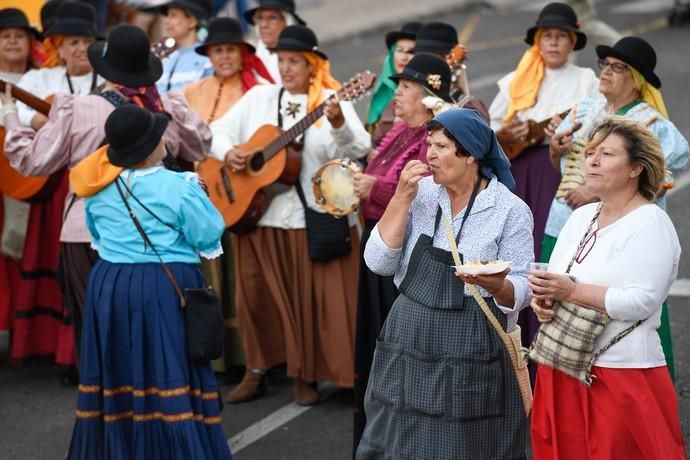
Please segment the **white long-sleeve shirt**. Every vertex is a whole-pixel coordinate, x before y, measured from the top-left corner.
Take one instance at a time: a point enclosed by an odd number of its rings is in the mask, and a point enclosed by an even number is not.
[[[341,158],[359,159],[365,156],[371,147],[370,137],[363,126],[350,102],[340,102],[346,123],[340,128],[334,130],[324,115],[317,124],[311,125],[304,134],[300,180],[307,204],[316,211],[324,212],[315,202],[311,179],[320,166],[332,159]],[[281,87],[276,85],[257,85],[251,89],[226,113],[210,125],[213,135],[211,155],[221,160],[232,147],[247,142],[257,129],[265,124],[278,125],[278,98]],[[291,186],[289,190],[274,197],[266,212],[257,224],[260,226],[293,229],[305,228],[304,211],[295,188]],[[281,108],[284,130],[288,129],[307,114],[307,94],[292,94],[285,90],[282,97]],[[324,90],[323,95],[324,99],[334,93],[332,90]]]
[[[605,299],[605,309],[612,319],[595,343],[595,351],[601,348],[620,332],[638,320],[644,320],[641,325],[599,357],[594,365],[613,368],[649,368],[662,366],[666,363],[657,330],[660,325],[661,306],[677,276],[681,247],[673,224],[665,211],[654,204],[648,204],[634,210],[596,233],[596,239],[590,251],[581,263],[574,263],[570,273],[575,276],[578,282],[608,287]],[[595,213],[598,203],[592,203],[575,210],[561,231],[549,263],[549,272],[564,273]]]
[[[72,85],[73,93],[71,93],[65,66],[59,66],[52,68],[29,70],[16,85],[40,98],[45,98],[52,95],[61,94],[87,95],[92,91],[93,79],[93,73],[89,73],[81,76],[73,76],[69,78]],[[36,112],[31,108],[20,102],[17,102],[18,116],[21,123],[26,126],[30,126],[31,121]],[[96,82],[96,87],[104,82],[102,77],[98,76]]]
[[[526,121],[530,119],[540,122],[551,118],[555,115],[569,109],[579,100],[597,94],[598,90],[598,80],[592,69],[575,66],[569,62],[557,69],[545,69],[544,76],[537,94],[537,101],[532,107],[518,111],[516,115],[517,120]],[[492,129],[498,131],[503,125],[503,118],[508,110],[510,98],[509,93],[509,87],[515,75],[514,71],[501,78],[498,82],[499,91],[489,108]]]

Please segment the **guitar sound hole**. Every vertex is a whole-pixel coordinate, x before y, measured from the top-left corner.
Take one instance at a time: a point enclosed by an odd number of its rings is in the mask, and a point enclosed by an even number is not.
[[[251,159],[249,163],[250,169],[255,172],[259,170],[264,166],[265,162],[264,155],[263,157],[263,152],[257,152]]]

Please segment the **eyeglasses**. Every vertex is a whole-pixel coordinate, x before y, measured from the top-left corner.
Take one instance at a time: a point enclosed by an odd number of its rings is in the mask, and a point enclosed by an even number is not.
[[[575,261],[579,264],[581,264],[592,250],[596,241],[596,237],[598,230],[593,231],[581,244],[576,253],[575,257]]]
[[[622,63],[612,62],[607,61],[603,59],[598,59],[597,64],[598,62],[598,67],[602,72],[608,65],[614,73],[621,74],[625,72],[631,68],[627,65]]]

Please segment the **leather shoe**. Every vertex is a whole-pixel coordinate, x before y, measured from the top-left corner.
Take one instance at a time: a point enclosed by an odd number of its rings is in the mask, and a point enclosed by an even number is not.
[[[293,391],[294,399],[297,404],[301,406],[311,406],[317,404],[319,400],[319,395],[316,382],[309,382],[299,379],[295,379]]]
[[[247,369],[241,382],[231,391],[227,394],[226,401],[231,404],[232,404],[250,401],[263,395],[266,391],[266,378],[265,374],[253,372],[253,371]]]

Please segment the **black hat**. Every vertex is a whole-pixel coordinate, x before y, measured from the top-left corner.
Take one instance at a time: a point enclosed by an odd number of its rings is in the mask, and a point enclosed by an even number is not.
[[[587,38],[585,34],[580,31],[580,24],[575,12],[569,5],[561,3],[550,3],[543,8],[539,15],[535,25],[527,30],[525,41],[528,45],[533,45],[535,36],[538,29],[543,28],[556,28],[574,32],[576,35],[576,42],[573,50],[579,50],[585,47],[587,42]]]
[[[224,17],[220,17],[210,20],[208,31],[208,36],[203,44],[195,48],[196,53],[203,55],[207,55],[207,48],[209,45],[228,44],[244,44],[253,54],[256,47],[244,41],[244,36],[240,24],[236,19]]]
[[[212,15],[213,9],[212,0],[174,0],[160,5],[158,5],[152,9],[160,11],[163,15],[167,14],[168,9],[176,7],[186,11],[199,20],[208,20]]]
[[[60,5],[52,25],[48,30],[44,32],[44,36],[63,35],[98,37],[96,22],[96,14],[94,8],[89,4],[83,2],[67,0]]]
[[[0,10],[0,29],[7,28],[19,28],[24,29],[31,33],[36,39],[40,39],[40,34],[36,28],[31,27],[25,14],[21,10],[14,8],[5,8]]]
[[[244,16],[248,23],[255,25],[253,17],[256,12],[260,9],[274,9],[286,12],[292,15],[299,24],[306,25],[305,21],[297,15],[294,0],[258,0],[258,6],[249,10],[245,11]]]
[[[390,49],[392,45],[396,42],[401,39],[406,39],[415,40],[417,32],[419,31],[422,26],[422,24],[418,22],[409,22],[402,26],[400,30],[396,31],[392,31],[386,34],[385,40],[387,49]]]
[[[58,9],[62,4],[65,0],[49,0],[41,7],[40,12],[41,24],[43,32],[47,31],[54,24]]]
[[[324,59],[328,59],[327,55],[319,50],[316,36],[312,30],[306,26],[302,25],[293,25],[291,26],[287,26],[281,33],[277,44],[271,51],[285,50],[298,51],[303,51],[312,52]]]
[[[596,47],[596,53],[600,59],[610,56],[619,59],[632,67],[636,70],[653,86],[658,89],[661,88],[661,82],[658,76],[654,72],[657,59],[655,51],[650,44],[641,38],[632,36],[622,38],[611,47],[600,45]]]
[[[447,63],[442,59],[435,55],[427,53],[416,54],[405,67],[402,72],[389,77],[396,82],[400,79],[410,80],[418,83],[428,89],[431,93],[448,102],[454,102],[450,96],[451,74],[450,69]]]
[[[162,62],[150,52],[150,42],[145,32],[138,27],[125,24],[117,26],[111,30],[106,41],[99,41],[92,43],[88,49],[88,58],[95,71],[109,81],[129,87],[135,87],[152,85],[159,79],[162,73]]]
[[[414,51],[416,53],[424,52],[428,53],[437,54],[445,56],[459,43],[456,29],[451,25],[440,22],[432,22],[422,26],[418,31],[416,35],[416,41]]]
[[[106,140],[109,145],[107,155],[109,160],[113,165],[128,168],[140,163],[150,156],[157,146],[168,124],[169,118],[161,113],[155,113],[131,103],[127,103],[116,108],[108,117],[105,123]]]

